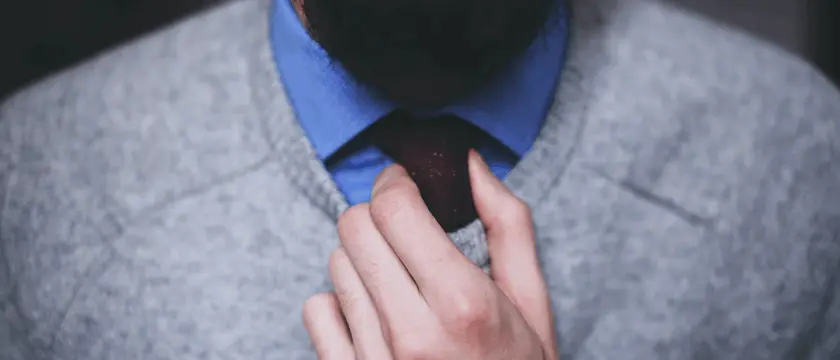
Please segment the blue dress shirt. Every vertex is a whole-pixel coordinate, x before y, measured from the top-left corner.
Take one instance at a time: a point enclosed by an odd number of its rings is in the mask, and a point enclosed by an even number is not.
[[[323,49],[310,37],[289,0],[277,0],[272,12],[271,41],[276,64],[290,102],[304,131],[314,148],[316,154],[323,162],[378,119],[400,106],[377,96],[356,82],[342,67],[331,60]],[[481,145],[478,149],[498,177],[504,178],[524,154],[528,152],[539,133],[553,100],[556,86],[564,62],[568,30],[568,19],[564,9],[558,9],[561,13],[532,45],[498,80],[464,100],[442,109],[437,112],[455,114],[485,131],[498,141]],[[368,201],[375,177],[393,161],[369,144],[336,161],[330,161],[328,169],[337,185],[351,205]]]

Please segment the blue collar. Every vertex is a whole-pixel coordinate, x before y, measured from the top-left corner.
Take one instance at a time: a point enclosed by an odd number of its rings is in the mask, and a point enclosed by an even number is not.
[[[300,123],[320,159],[325,160],[379,118],[396,109],[398,105],[375,95],[359,84],[342,68],[329,58],[325,51],[312,39],[301,23],[295,10],[289,0],[276,0],[274,5],[271,34],[275,59],[282,82]],[[440,110],[440,113],[451,113],[468,120],[494,137],[521,157],[529,151],[540,130],[554,98],[555,89],[565,58],[568,24],[564,9],[559,22],[555,21],[531,47],[498,80],[467,99]]]

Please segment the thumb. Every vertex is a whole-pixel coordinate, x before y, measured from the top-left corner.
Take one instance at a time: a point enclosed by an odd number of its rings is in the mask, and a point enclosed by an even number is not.
[[[546,287],[538,261],[533,227],[530,210],[527,205],[515,196],[492,172],[476,151],[472,150],[469,157],[469,167],[472,190],[477,212],[486,229],[491,263],[491,273],[497,285],[514,304],[523,316],[552,351],[554,338],[553,329],[553,319]]]

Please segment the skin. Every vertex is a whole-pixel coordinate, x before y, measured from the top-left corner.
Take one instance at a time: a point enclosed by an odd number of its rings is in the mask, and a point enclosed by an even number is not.
[[[370,204],[361,204],[350,209],[339,218],[338,229],[341,246],[330,258],[330,272],[336,291],[314,296],[304,305],[304,320],[320,360],[380,360],[436,359],[491,360],[557,360],[553,322],[547,290],[538,263],[529,207],[518,199],[493,175],[475,151],[470,154],[469,165],[474,196],[479,215],[486,228],[492,265],[490,277],[468,260],[451,242],[424,205],[416,186],[402,168],[395,165],[385,170],[376,180]]]
[[[309,28],[309,24],[306,18],[305,14],[303,10],[303,0],[292,0],[292,3],[297,14],[299,18],[299,19],[305,28]]]

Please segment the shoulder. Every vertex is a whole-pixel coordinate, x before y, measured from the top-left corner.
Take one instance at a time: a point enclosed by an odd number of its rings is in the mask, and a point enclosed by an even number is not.
[[[135,218],[203,186],[209,186],[253,166],[267,156],[269,146],[260,129],[260,117],[253,111],[251,85],[253,56],[266,41],[264,1],[244,1],[227,4],[140,39],[28,87],[0,103],[0,252],[6,253],[8,276],[15,280],[21,297],[37,301],[21,302],[22,312],[42,313],[44,319],[31,330],[33,338],[46,337],[60,314],[51,311],[61,309],[76,283],[97,260],[109,253],[103,246]],[[8,290],[0,281],[0,298]]]
[[[577,152],[578,162],[630,185],[708,222],[709,229],[735,238],[729,245],[743,254],[742,265],[762,270],[767,263],[778,263],[793,274],[805,276],[808,268],[819,268],[821,274],[827,274],[840,263],[840,160],[840,92],[823,74],[801,58],[739,31],[657,1],[633,0],[621,1],[608,11],[590,47],[587,75],[593,79],[585,115],[586,123]]]
[[[33,116],[53,116],[50,112],[57,113],[70,110],[76,112],[101,110],[105,107],[112,108],[129,107],[133,104],[151,100],[164,100],[155,97],[166,91],[195,85],[193,80],[201,76],[219,76],[211,72],[219,68],[235,66],[245,47],[253,45],[255,32],[247,29],[257,27],[254,23],[260,20],[258,1],[245,1],[211,9],[100,54],[87,61],[24,88],[1,103],[4,117]]]
[[[602,54],[606,57],[596,87],[598,105],[591,110],[584,153],[589,162],[679,205],[701,218],[708,219],[723,232],[764,233],[766,243],[786,247],[827,246],[833,250],[824,254],[840,259],[840,252],[836,248],[840,230],[840,147],[840,91],[817,69],[799,57],[758,39],[700,16],[654,1],[630,0],[616,7],[615,16],[604,29]],[[612,156],[606,156],[605,149],[612,151]]]
[[[260,32],[265,10],[258,5],[263,1],[245,1],[214,8],[98,55],[87,61],[31,85],[0,102],[3,127],[7,133],[15,128],[31,128],[48,129],[61,123],[86,127],[105,126],[117,126],[121,117],[130,117],[144,111],[154,112],[181,105],[181,100],[206,101],[212,88],[221,88],[230,77],[246,79],[250,50],[265,41],[265,34]]]
[[[121,207],[136,210],[160,201],[162,194],[195,185],[201,178],[209,178],[252,163],[268,148],[260,139],[256,115],[250,112],[252,96],[250,88],[256,56],[266,41],[264,1],[245,1],[232,3],[205,12],[105,53],[75,67],[34,84],[7,99],[0,106],[0,153],[5,167],[14,167],[19,178],[16,186],[23,187],[35,176],[60,188],[64,200],[84,189],[93,192],[111,191],[118,192],[144,190],[129,197],[114,200]],[[80,201],[91,197],[79,194]]]
[[[254,59],[267,40],[265,1],[241,1],[216,8],[135,41],[26,88],[0,104],[0,253],[6,254],[0,277],[12,279],[19,298],[20,313],[41,313],[38,323],[22,319],[12,324],[36,344],[48,338],[79,281],[110,254],[107,246],[131,221],[198,188],[219,182],[260,162],[270,149],[261,132],[258,114],[253,112],[251,87],[252,75]],[[0,299],[11,290],[0,279]],[[0,335],[0,349],[8,341]]]
[[[821,72],[801,57],[759,38],[696,13],[658,1],[642,0],[629,0],[604,13],[609,17],[603,31],[605,51],[616,66],[624,68],[631,67],[636,71],[622,75],[611,73],[616,81],[626,81],[625,89],[634,86],[650,86],[654,84],[673,95],[673,100],[703,99],[725,111],[754,110],[758,116],[758,108],[768,109],[761,117],[769,115],[773,118],[794,118],[806,115],[822,115],[822,120],[827,120],[828,115],[838,116],[840,92]],[[809,103],[811,107],[778,111],[783,103]],[[767,131],[777,131],[775,126],[763,126]],[[662,105],[667,105],[669,99],[661,99]]]
[[[795,55],[736,30],[656,1],[620,0],[610,9],[604,9],[600,27],[587,45],[587,63],[577,62],[585,76],[593,79],[582,115],[586,122],[576,154],[576,162],[634,190],[640,200],[689,213],[704,235],[691,246],[707,249],[715,258],[705,265],[732,283],[721,295],[764,300],[773,314],[752,317],[761,332],[748,335],[774,338],[774,346],[812,351],[812,358],[829,358],[837,345],[837,337],[828,331],[816,331],[810,344],[780,336],[779,323],[785,323],[785,329],[815,329],[836,327],[831,315],[838,313],[837,276],[840,266],[840,91],[815,68]],[[743,308],[733,303],[720,303],[722,311],[749,314],[755,303],[748,300]],[[732,325],[745,330],[744,322]]]
[[[773,201],[792,201],[791,195],[813,207],[840,207],[840,199],[833,204],[820,200],[817,192],[837,199],[839,168],[837,159],[840,153],[840,91],[815,68],[798,57],[753,37],[704,18],[655,1],[632,0],[621,2],[608,12],[589,54],[594,65],[587,64],[589,76],[594,78],[586,116],[587,124],[579,153],[581,161],[617,178],[624,178],[682,205],[702,218],[717,219],[723,227],[733,227],[744,221],[761,221],[742,218],[762,202],[769,212]]]

